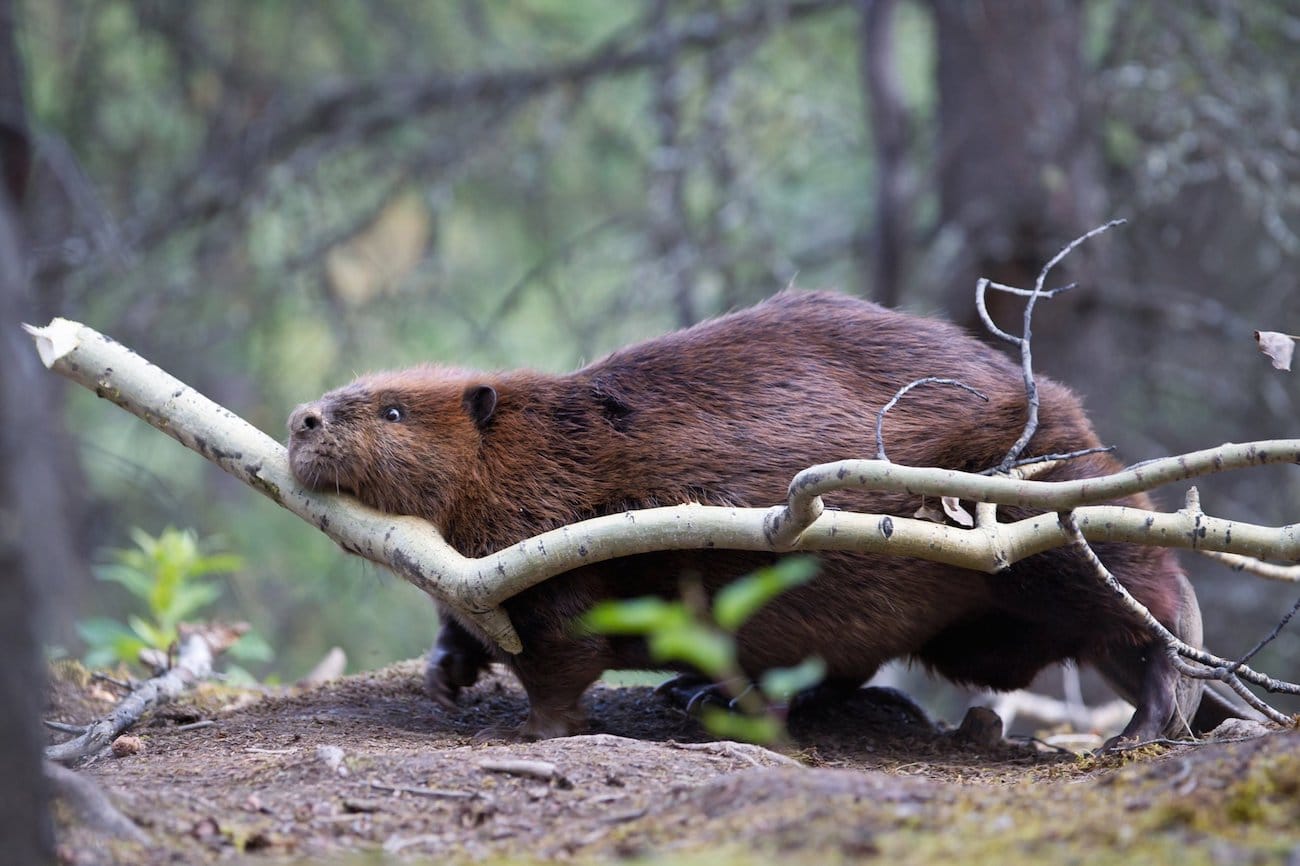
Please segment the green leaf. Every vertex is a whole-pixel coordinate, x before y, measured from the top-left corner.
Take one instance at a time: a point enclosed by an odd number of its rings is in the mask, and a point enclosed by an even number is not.
[[[92,618],[76,623],[76,630],[89,647],[83,661],[89,668],[103,667],[122,661],[133,662],[137,659],[139,651],[148,645],[123,624],[107,618]]]
[[[192,530],[177,530],[168,526],[157,538],[153,554],[157,560],[187,566],[199,558],[198,545],[195,534]]]
[[[210,574],[231,573],[241,570],[244,566],[244,558],[236,554],[216,554],[198,558],[190,567],[188,572],[191,577],[198,577]]]
[[[815,558],[806,556],[786,558],[771,566],[761,569],[726,586],[715,596],[713,611],[716,622],[727,631],[735,632],[759,609],[780,593],[809,581],[816,573],[818,566]]]
[[[129,529],[129,533],[136,546],[147,555],[151,557],[153,556],[158,546],[159,541],[139,527],[133,527]],[[169,530],[163,530],[165,534]]]
[[[691,622],[687,622],[676,628],[655,632],[648,637],[648,648],[652,658],[658,662],[683,662],[692,666],[706,675],[720,678],[730,673],[734,667],[735,645],[730,635],[720,633],[706,626]]]
[[[645,597],[627,600],[601,601],[579,619],[579,624],[590,632],[599,634],[638,635],[677,627],[686,622],[687,616],[684,606],[678,602],[670,602],[657,597]]]
[[[175,630],[167,630],[151,623],[135,615],[128,616],[128,622],[132,630],[148,646],[161,650],[166,650],[176,638]]]
[[[771,669],[765,672],[760,679],[760,688],[767,697],[774,699],[787,699],[791,696],[814,686],[824,679],[826,671],[825,662],[819,657],[811,656],[795,667]]]
[[[94,647],[111,645],[114,641],[124,636],[131,637],[136,637],[124,624],[112,619],[100,617],[96,617],[78,621],[75,625],[75,629],[79,636],[89,645]]]
[[[714,706],[707,706],[702,709],[701,720],[704,726],[713,734],[722,738],[762,744],[774,742],[779,738],[782,732],[782,725],[776,718],[768,716],[753,717],[731,712]]]
[[[193,582],[179,585],[172,596],[170,609],[158,613],[166,615],[159,618],[167,620],[170,625],[174,625],[188,618],[196,612],[217,600],[223,592],[218,584]]]
[[[153,581],[150,575],[128,564],[120,562],[95,567],[95,574],[99,580],[118,583],[124,587],[135,597],[141,599],[147,599],[152,591]]]

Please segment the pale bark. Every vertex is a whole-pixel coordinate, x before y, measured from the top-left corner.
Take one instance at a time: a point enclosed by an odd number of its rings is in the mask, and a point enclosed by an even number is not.
[[[142,418],[312,524],[349,551],[383,565],[470,620],[505,650],[518,653],[523,647],[500,602],[550,577],[582,565],[653,551],[712,548],[746,550],[843,550],[915,557],[992,573],[1024,558],[1071,541],[1053,512],[1007,524],[996,523],[992,505],[979,506],[976,527],[965,529],[914,518],[824,510],[820,495],[851,487],[1055,510],[1073,509],[1079,529],[1087,539],[1212,550],[1283,561],[1300,561],[1300,525],[1264,527],[1211,517],[1194,508],[1164,514],[1116,506],[1090,505],[1180,480],[1245,466],[1300,462],[1300,440],[1275,440],[1232,445],[1146,463],[1115,475],[1064,482],[1043,482],[899,465],[879,460],[851,460],[808,468],[792,480],[790,502],[769,509],[681,505],[603,516],[549,531],[482,558],[463,558],[427,521],[372,511],[349,497],[308,490],[293,478],[284,446],[114,341],[78,323],[57,319],[45,328],[31,328],[45,365]]]

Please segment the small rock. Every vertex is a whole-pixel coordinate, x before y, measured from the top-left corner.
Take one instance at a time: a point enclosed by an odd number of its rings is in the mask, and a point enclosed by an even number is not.
[[[131,735],[121,735],[114,740],[111,745],[111,752],[114,757],[119,758],[140,753],[144,750],[144,743],[140,737]]]
[[[349,773],[348,768],[342,764],[346,753],[339,746],[326,745],[317,746],[316,754],[318,758],[341,777],[347,777]]]
[[[956,739],[981,748],[990,748],[1001,743],[1003,736],[1003,724],[1001,719],[991,708],[975,706],[969,709],[954,735]]]
[[[1232,718],[1224,721],[1207,736],[1209,740],[1231,740],[1256,738],[1271,733],[1272,729],[1265,724],[1254,720]]]
[[[194,823],[189,832],[190,836],[200,841],[212,841],[221,838],[221,829],[218,822],[213,817],[206,817]]]

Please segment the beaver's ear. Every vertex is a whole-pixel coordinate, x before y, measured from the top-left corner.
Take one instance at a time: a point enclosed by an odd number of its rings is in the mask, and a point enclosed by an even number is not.
[[[494,413],[497,403],[497,393],[494,388],[486,384],[470,385],[464,391],[462,401],[463,408],[477,426],[482,427],[490,420]]]

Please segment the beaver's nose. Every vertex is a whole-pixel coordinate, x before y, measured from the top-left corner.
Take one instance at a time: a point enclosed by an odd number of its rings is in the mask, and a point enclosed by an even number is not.
[[[297,407],[290,416],[288,423],[290,433],[296,436],[310,435],[314,431],[320,428],[323,423],[323,415],[319,403],[309,403]]]

